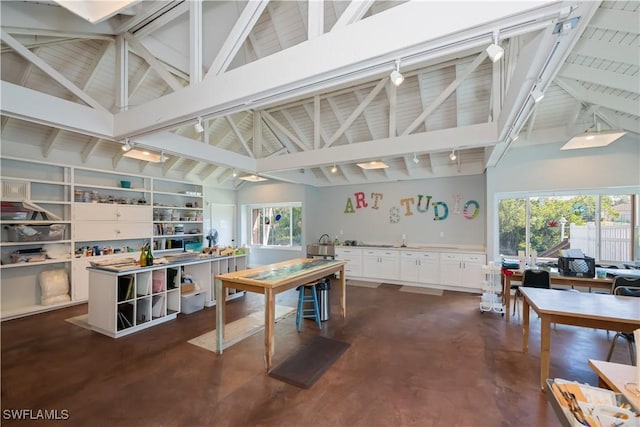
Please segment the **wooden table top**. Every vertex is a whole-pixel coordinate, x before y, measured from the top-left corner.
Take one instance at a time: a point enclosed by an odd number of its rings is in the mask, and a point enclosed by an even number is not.
[[[640,327],[640,298],[628,297],[606,294],[589,293],[525,287],[519,289],[537,313],[545,314],[569,315],[573,317],[588,318],[636,324]]]
[[[631,383],[636,383],[638,380],[638,367],[616,363],[590,359],[588,364],[598,375],[614,392],[623,394],[636,411],[640,412],[640,394],[630,391],[626,384]]]
[[[276,288],[296,281],[303,277],[320,273],[327,269],[327,274],[337,271],[347,263],[343,260],[337,261],[337,260],[302,258],[295,259],[238,271],[216,276],[219,280],[238,283],[242,283],[255,286]]]

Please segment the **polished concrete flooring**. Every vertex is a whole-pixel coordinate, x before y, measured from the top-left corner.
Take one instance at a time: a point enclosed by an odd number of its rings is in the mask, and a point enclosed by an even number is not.
[[[445,291],[442,297],[401,292],[397,286],[383,285],[376,289],[348,286],[347,319],[340,319],[337,294],[332,294],[332,316],[319,332],[312,320],[304,320],[303,331],[297,334],[294,315],[276,324],[275,366],[316,334],[349,342],[351,346],[309,390],[303,390],[266,376],[263,361],[263,333],[258,333],[218,355],[190,344],[186,341],[214,328],[215,308],[209,308],[126,337],[113,339],[68,323],[64,319],[87,312],[86,304],[1,323],[1,375],[2,425],[127,426],[496,426],[559,426],[559,421],[538,386],[539,330],[533,313],[530,354],[521,352],[521,330],[517,316],[508,323],[497,313],[480,313],[478,295]],[[597,384],[597,378],[587,365],[588,358],[605,359],[610,342],[605,331],[559,325],[552,333],[551,376]],[[262,308],[262,296],[250,294],[228,304],[227,319],[228,323]],[[42,420],[18,421],[7,415],[7,409],[57,410],[59,415],[68,414],[68,420],[53,422]],[[295,306],[295,290],[278,295],[277,303]],[[629,363],[625,345],[618,345],[613,361]]]

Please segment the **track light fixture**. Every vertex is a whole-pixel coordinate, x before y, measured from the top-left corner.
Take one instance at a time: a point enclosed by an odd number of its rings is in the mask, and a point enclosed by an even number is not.
[[[167,161],[167,157],[165,156],[164,151],[161,151],[161,154],[159,158],[159,162],[161,163],[165,163]]]
[[[532,98],[536,104],[541,101],[544,97],[544,94],[537,86],[532,90],[531,95]]]
[[[337,165],[336,167],[335,163],[331,169],[331,172],[334,173],[338,172],[337,171]]]
[[[126,138],[125,141],[124,145],[120,148],[125,152],[126,152],[132,149],[134,145],[134,144],[130,142],[129,138]]]
[[[400,85],[404,81],[404,77],[400,72],[400,60],[396,60],[395,63],[395,69],[390,73],[390,77],[391,81],[396,87]]]
[[[237,176],[238,175],[236,170],[234,168],[232,174],[233,178],[236,178]]]
[[[457,156],[455,152],[455,149],[452,149],[452,151],[449,156],[449,157],[451,161],[455,161],[457,158]]]
[[[197,133],[201,133],[204,132],[204,128],[202,124],[202,120],[199,116],[197,119],[198,120],[194,127]]]
[[[420,161],[419,157],[418,159],[416,153],[414,153],[413,159],[412,159],[415,164],[418,164]]]
[[[493,36],[493,43],[486,48],[486,52],[493,63],[494,63],[501,59],[504,55],[504,50],[498,43],[498,32],[496,31]]]

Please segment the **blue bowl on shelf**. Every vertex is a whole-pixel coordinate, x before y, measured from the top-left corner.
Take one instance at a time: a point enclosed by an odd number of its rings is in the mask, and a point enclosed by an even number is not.
[[[129,181],[120,181],[121,188],[131,188],[131,182]]]

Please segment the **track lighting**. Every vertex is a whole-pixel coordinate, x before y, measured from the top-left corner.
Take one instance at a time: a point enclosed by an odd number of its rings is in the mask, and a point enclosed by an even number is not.
[[[416,165],[417,164],[421,161],[418,159],[416,154],[414,152],[413,161]]]
[[[504,55],[504,50],[498,43],[498,33],[494,31],[493,43],[486,48],[486,52],[492,62],[494,63],[501,59]]]
[[[167,157],[165,156],[164,151],[161,151],[161,154],[159,158],[159,162],[161,163],[165,163],[167,161]]]
[[[537,86],[532,90],[531,95],[533,99],[536,104],[541,101],[544,97],[544,94]]]
[[[236,170],[234,169],[233,168],[232,177],[234,178],[238,177],[236,176],[238,175]]]
[[[336,167],[335,163],[331,169],[331,172],[334,173],[338,172],[337,171],[337,165]]]
[[[194,127],[197,133],[201,133],[204,132],[204,128],[202,124],[202,120],[199,116],[197,119],[198,120]]]
[[[457,158],[455,151],[455,149],[453,149],[449,156],[449,157],[451,161],[455,161]]]
[[[125,141],[124,145],[121,148],[122,150],[126,152],[132,149],[134,145],[134,144],[130,142],[129,138],[126,138]]]
[[[404,80],[404,76],[400,73],[400,60],[397,60],[395,63],[396,68],[391,72],[390,77],[391,81],[396,87],[400,85]]]

